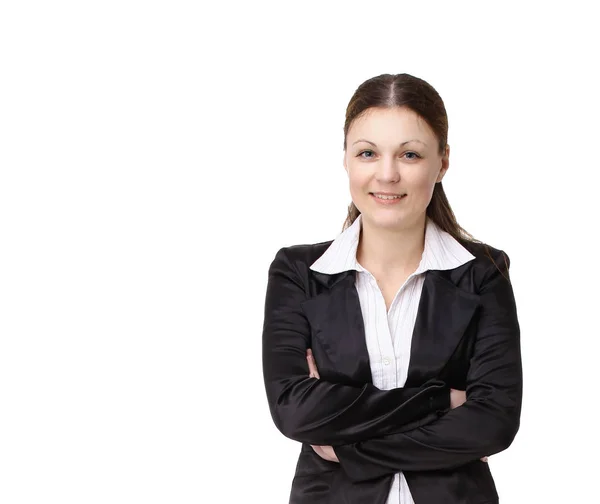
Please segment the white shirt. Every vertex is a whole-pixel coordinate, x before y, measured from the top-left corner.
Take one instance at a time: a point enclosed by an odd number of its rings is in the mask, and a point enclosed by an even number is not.
[[[356,256],[363,216],[359,215],[357,219],[335,239],[325,252],[309,268],[327,274],[334,274],[349,270],[357,270],[355,285],[358,292],[365,329],[365,334],[371,369],[373,384],[380,389],[385,390],[404,386],[408,372],[412,338],[421,293],[426,271],[453,269],[475,258],[472,254],[450,235],[437,226],[431,219],[427,217],[423,255],[419,265],[400,288],[393,299],[388,313],[383,295],[374,276],[357,262]],[[386,504],[415,504],[404,476],[401,472],[395,475]]]

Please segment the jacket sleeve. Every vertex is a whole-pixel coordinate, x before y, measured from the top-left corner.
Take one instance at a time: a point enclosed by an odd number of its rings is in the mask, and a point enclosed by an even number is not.
[[[282,248],[277,253],[269,269],[266,295],[262,343],[262,361],[264,382],[271,415],[276,426],[286,437],[300,442],[318,445],[327,445],[351,443],[404,430],[428,423],[450,408],[450,389],[445,383],[435,379],[417,388],[399,388],[391,390],[380,390],[371,384],[358,386],[329,382],[322,379],[310,378],[306,355],[311,339],[310,325],[302,310],[301,302],[308,298],[299,276]]]
[[[520,331],[512,286],[508,277],[509,260],[505,253],[505,266],[498,268],[494,265],[486,271],[480,290],[481,302],[475,345],[468,372],[466,389],[467,399],[464,404],[431,423],[407,432],[398,433],[360,442],[333,447],[343,469],[352,480],[361,481],[406,470],[422,471],[453,468],[502,451],[510,446],[519,428],[522,397],[522,369],[520,343]]]

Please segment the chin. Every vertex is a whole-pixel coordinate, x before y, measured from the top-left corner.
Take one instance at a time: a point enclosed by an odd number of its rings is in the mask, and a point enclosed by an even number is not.
[[[383,227],[396,227],[403,224],[406,220],[406,217],[397,212],[371,212],[366,217],[369,221],[378,226]]]

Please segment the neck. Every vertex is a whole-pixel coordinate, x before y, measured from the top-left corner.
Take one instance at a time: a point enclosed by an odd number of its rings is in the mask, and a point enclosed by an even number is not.
[[[406,227],[391,229],[373,226],[362,217],[360,238],[357,250],[357,261],[365,268],[373,274],[387,275],[400,274],[410,274],[416,270],[422,258],[424,247],[426,216],[424,215],[419,221]]]

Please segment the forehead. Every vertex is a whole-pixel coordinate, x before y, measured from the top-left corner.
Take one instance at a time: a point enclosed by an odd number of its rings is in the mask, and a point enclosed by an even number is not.
[[[349,139],[361,138],[365,138],[369,140],[379,139],[381,141],[388,139],[392,142],[402,141],[406,135],[412,135],[412,137],[422,139],[423,141],[430,140],[434,137],[434,133],[426,122],[416,113],[410,109],[403,107],[397,107],[393,108],[371,108],[366,110],[354,120],[348,132]]]

